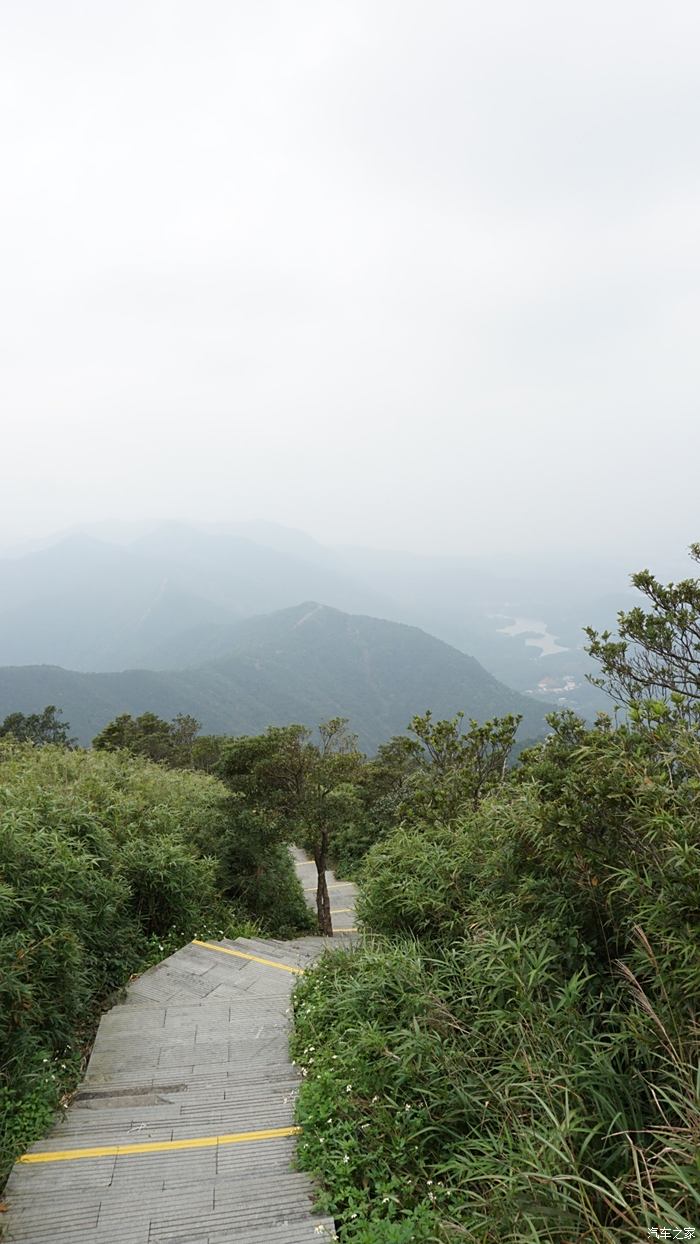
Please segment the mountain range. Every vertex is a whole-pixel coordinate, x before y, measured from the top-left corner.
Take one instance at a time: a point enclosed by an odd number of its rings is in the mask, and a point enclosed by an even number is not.
[[[606,702],[584,679],[591,666],[582,646],[584,624],[614,625],[616,609],[629,604],[625,569],[616,564],[585,566],[575,559],[524,559],[430,556],[345,546],[327,547],[301,532],[266,523],[209,526],[184,522],[122,523],[89,525],[0,557],[0,665],[52,664],[86,672],[116,672],[136,667],[162,671],[201,664],[225,654],[227,628],[242,620],[314,600],[340,610],[418,626],[480,661],[498,680],[541,699],[554,699],[589,716]]]
[[[406,729],[412,716],[430,708],[436,718],[450,717],[460,711],[479,720],[511,712],[522,713],[521,738],[535,737],[543,733],[545,706],[502,685],[472,657],[413,626],[343,612],[312,600],[294,607],[235,622],[196,625],[160,643],[161,658],[176,663],[188,653],[199,658],[182,668],[91,672],[69,670],[50,663],[0,667],[0,720],[11,711],[36,712],[50,702],[61,707],[78,742],[88,744],[104,725],[119,713],[152,711],[169,720],[179,712],[195,715],[206,733],[257,733],[271,724],[303,723],[312,727],[335,714],[348,717],[363,749],[371,754],[382,741]]]

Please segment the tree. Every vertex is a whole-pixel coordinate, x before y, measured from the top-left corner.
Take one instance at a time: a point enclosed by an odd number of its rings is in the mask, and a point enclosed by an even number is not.
[[[615,639],[609,629],[600,633],[590,627],[585,628],[589,641],[586,650],[601,666],[602,675],[589,675],[589,681],[605,690],[617,701],[627,706],[646,698],[674,702],[680,711],[691,718],[700,717],[700,578],[690,578],[663,586],[647,569],[632,575],[632,583],[646,598],[650,608],[638,606],[629,611],[620,611],[617,618],[619,637]],[[691,559],[700,564],[700,542],[690,546]]]
[[[472,719],[467,730],[462,730],[463,712],[451,719],[432,722],[432,712],[428,711],[422,716],[415,716],[408,728],[421,746],[422,765],[409,780],[407,794],[399,810],[401,818],[409,820],[421,819],[447,823],[466,809],[476,810],[485,797],[503,781],[521,717],[511,714],[482,723]]]
[[[112,751],[122,749],[174,767],[192,767],[195,744],[200,724],[193,716],[179,713],[170,724],[149,711],[135,718],[128,714],[121,714],[106,726],[93,740],[93,747],[97,750]]]
[[[325,875],[333,832],[355,811],[358,798],[353,782],[359,772],[363,759],[356,746],[356,737],[348,732],[346,719],[337,717],[319,726],[320,743],[313,743],[310,730],[301,725],[269,728],[266,734],[232,739],[226,748],[221,763],[221,772],[228,784],[243,795],[255,811],[263,809],[276,820],[280,832],[290,836],[314,856],[318,876],[316,900],[319,929],[324,935],[333,935],[330,903]]]
[[[75,745],[76,740],[69,737],[70,726],[68,722],[59,721],[63,711],[52,705],[48,705],[40,713],[28,715],[18,712],[9,714],[0,725],[0,737],[11,736],[20,741],[33,743],[38,746],[53,744],[70,748]]]

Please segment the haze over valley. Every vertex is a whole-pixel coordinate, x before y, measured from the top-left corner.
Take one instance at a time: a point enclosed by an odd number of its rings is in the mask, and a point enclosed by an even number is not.
[[[117,712],[193,713],[209,733],[262,729],[266,712],[271,722],[299,720],[307,724],[334,714],[350,716],[366,747],[376,747],[387,735],[404,729],[411,715],[430,707],[450,715],[460,710],[481,719],[505,711],[521,711],[525,736],[542,733],[545,713],[558,704],[590,716],[611,703],[585,680],[593,665],[583,650],[584,624],[609,625],[631,595],[620,567],[610,566],[591,582],[571,564],[554,559],[546,566],[525,560],[442,557],[322,544],[304,533],[269,523],[210,525],[175,522],[89,525],[7,553],[0,561],[0,667],[33,667],[0,671],[0,717],[12,711],[36,711],[48,702],[62,705],[80,742],[87,742]],[[318,677],[312,644],[285,652],[284,663],[270,666],[271,647],[251,657],[250,641],[267,626],[270,635],[287,633],[286,621],[319,608],[319,619],[303,633],[323,651],[331,684]],[[372,687],[373,639],[380,634],[399,640],[410,634],[416,651],[405,665],[383,670]],[[368,637],[363,655],[348,650],[352,628]],[[246,678],[224,665],[246,651]],[[465,672],[450,687],[443,666],[451,661]],[[370,697],[361,707],[356,692],[362,683]],[[215,693],[212,681],[216,662],[221,685]],[[132,671],[121,679],[97,676]],[[382,709],[382,694],[393,707]]]

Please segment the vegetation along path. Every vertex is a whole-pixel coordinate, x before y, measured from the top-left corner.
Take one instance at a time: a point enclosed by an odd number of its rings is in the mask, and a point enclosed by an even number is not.
[[[7,1241],[38,1244],[292,1244],[336,1238],[333,1220],[313,1213],[310,1177],[291,1168],[295,1147],[294,1104],[299,1076],[288,1055],[289,998],[297,976],[328,945],[327,939],[307,937],[292,941],[242,939],[191,943],[130,984],[124,1001],[103,1015],[85,1078],[62,1120],[15,1165],[6,1189],[9,1212],[3,1215]],[[354,940],[354,886],[337,882],[329,872],[328,881],[340,943]],[[296,867],[312,906],[316,867],[295,850]]]

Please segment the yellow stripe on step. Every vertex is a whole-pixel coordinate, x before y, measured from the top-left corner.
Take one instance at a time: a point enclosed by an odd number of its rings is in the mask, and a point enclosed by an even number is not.
[[[349,908],[344,909],[332,909],[330,913],[332,915],[345,914],[349,914],[353,912],[353,909]]]
[[[303,974],[304,969],[294,966],[270,960],[259,956],[210,943],[193,939],[192,944],[214,951],[232,956],[259,963],[295,974]]]
[[[339,882],[337,883],[332,883],[327,886],[328,891],[349,886],[353,886],[354,882]],[[318,886],[314,885],[309,887],[305,887],[305,892],[309,893],[311,892],[316,893]]]
[[[131,1143],[79,1149],[24,1154],[18,1161],[24,1164],[32,1164],[115,1156],[141,1155],[151,1153],[163,1153],[247,1142],[252,1142],[291,1136],[300,1133],[302,1129],[298,1126],[286,1127],[178,1140]]]

